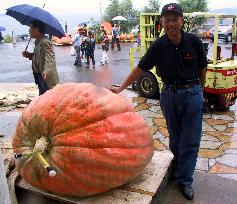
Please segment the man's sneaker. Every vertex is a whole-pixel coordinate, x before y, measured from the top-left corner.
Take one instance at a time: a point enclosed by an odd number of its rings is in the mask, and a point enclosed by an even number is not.
[[[74,64],[76,67],[78,64],[78,62],[75,61]]]
[[[101,61],[99,65],[102,66],[105,64],[102,62]]]

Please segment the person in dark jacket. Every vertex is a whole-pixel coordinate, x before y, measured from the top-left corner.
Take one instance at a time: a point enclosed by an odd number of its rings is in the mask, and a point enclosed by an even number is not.
[[[182,9],[180,5],[175,3],[171,3],[164,6],[161,13],[161,19],[165,34],[154,42],[140,61],[138,65],[131,73],[120,87],[117,88],[113,87],[109,88],[115,93],[119,93],[129,85],[141,77],[144,72],[147,72],[156,66],[163,83],[163,89],[160,96],[160,105],[165,118],[169,134],[169,146],[174,156],[173,165],[173,177],[177,182],[179,187],[185,198],[191,200],[194,196],[194,192],[192,186],[194,172],[199,150],[202,130],[202,122],[203,90],[205,82],[207,65],[207,58],[201,40],[196,36],[189,33],[185,33],[182,28],[184,22]]]
[[[93,35],[92,31],[88,31],[88,38],[86,38],[85,42],[86,46],[86,50],[87,62],[87,68],[91,67],[90,66],[90,58],[92,61],[93,68],[95,68],[94,49],[95,51],[95,39]]]

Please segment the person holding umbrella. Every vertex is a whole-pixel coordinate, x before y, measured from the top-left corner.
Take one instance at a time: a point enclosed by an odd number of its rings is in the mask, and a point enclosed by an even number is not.
[[[119,39],[120,27],[116,24],[114,24],[112,31],[112,37],[111,48],[113,51],[114,47],[115,42],[116,42],[118,49],[118,51],[121,51],[120,42],[119,44]]]
[[[32,53],[28,52],[27,50],[30,40],[29,40],[25,50],[22,54],[25,57],[32,60],[32,66],[35,82],[39,88],[39,95],[41,95],[47,91],[47,90],[52,88],[59,82],[58,73],[56,68],[55,55],[52,44],[48,38],[43,34],[47,34],[50,36],[55,36],[60,38],[65,36],[65,33],[61,25],[57,19],[47,11],[44,9],[45,3],[42,9],[37,7],[26,4],[22,4],[8,8],[6,14],[14,18],[22,24],[30,27],[30,37],[36,39],[35,44],[34,52]]]
[[[30,30],[29,28],[30,37],[36,39],[35,42],[35,46],[33,54],[25,50],[22,54],[24,58],[25,57],[32,61],[32,68],[35,81],[35,82],[38,86],[39,90],[39,95],[40,95],[44,94],[47,90],[52,88],[57,84],[59,83],[58,73],[56,67],[55,55],[53,47],[50,41],[44,34],[45,30],[45,26],[44,25],[41,21],[35,20],[30,23]]]

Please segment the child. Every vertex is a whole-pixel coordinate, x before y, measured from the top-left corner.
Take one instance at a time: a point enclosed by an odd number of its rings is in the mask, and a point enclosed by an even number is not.
[[[78,66],[82,66],[81,57],[80,55],[81,49],[82,38],[81,31],[80,28],[75,36],[74,41],[73,39],[73,44],[74,48],[76,51],[76,59],[74,63],[75,67],[77,64]]]
[[[100,60],[100,65],[108,64],[109,60],[108,59],[107,51],[109,50],[109,39],[107,34],[105,30],[102,32],[103,37],[102,46],[102,48],[103,52],[101,62]]]
[[[86,49],[87,61],[87,66],[85,67],[89,68],[90,63],[90,59],[92,60],[93,68],[95,68],[94,49],[95,51],[95,38],[93,36],[92,31],[88,31],[88,37],[85,41],[86,45]]]

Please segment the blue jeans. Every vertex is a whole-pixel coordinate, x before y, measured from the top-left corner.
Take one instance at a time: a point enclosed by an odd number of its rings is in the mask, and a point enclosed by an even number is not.
[[[42,74],[38,73],[33,73],[35,81],[35,84],[38,85],[39,92],[39,96],[40,95],[44,94],[48,89],[49,91],[49,89],[45,81],[42,76]]]
[[[195,168],[199,150],[201,137],[202,127],[202,119],[203,93],[200,85],[195,85],[194,87],[175,91],[168,87],[163,90],[161,94],[160,103],[163,114],[165,118],[169,134],[169,146],[174,156],[174,160],[176,167],[175,175],[179,184],[183,185],[192,184],[193,178],[192,178]]]

